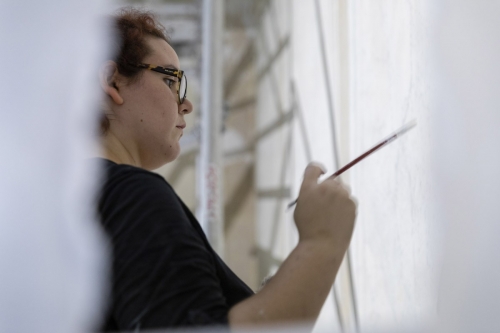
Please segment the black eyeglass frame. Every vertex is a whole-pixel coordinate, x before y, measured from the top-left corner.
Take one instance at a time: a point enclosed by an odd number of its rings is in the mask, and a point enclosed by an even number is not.
[[[175,77],[178,79],[177,84],[177,93],[178,103],[181,104],[185,101],[187,94],[187,79],[185,75],[183,70],[179,70],[150,64],[137,64],[136,67],[147,69],[167,75]],[[184,94],[185,95],[181,98],[180,94],[180,90],[181,82],[182,78],[184,78],[186,86]]]

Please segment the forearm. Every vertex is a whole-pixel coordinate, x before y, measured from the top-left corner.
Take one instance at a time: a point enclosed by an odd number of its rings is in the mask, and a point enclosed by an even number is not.
[[[265,324],[289,321],[315,321],[330,290],[346,250],[336,248],[332,243],[325,240],[319,241],[308,240],[299,243],[282,265],[276,274],[263,288],[259,293],[234,306],[229,313],[229,322],[231,326],[254,324]]]

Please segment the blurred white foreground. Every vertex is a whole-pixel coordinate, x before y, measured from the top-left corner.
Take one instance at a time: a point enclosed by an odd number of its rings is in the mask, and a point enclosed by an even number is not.
[[[107,253],[101,231],[95,222],[91,202],[98,179],[97,174],[84,159],[92,152],[91,129],[96,116],[97,80],[95,70],[104,57],[106,31],[97,19],[105,2],[97,0],[54,0],[30,1],[2,0],[0,4],[0,61],[2,68],[0,81],[0,332],[48,332],[53,333],[90,332],[102,314]]]

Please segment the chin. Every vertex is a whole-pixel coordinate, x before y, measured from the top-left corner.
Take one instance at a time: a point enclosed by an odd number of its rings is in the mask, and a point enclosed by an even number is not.
[[[165,160],[163,164],[166,164],[171,162],[175,160],[179,157],[181,150],[180,151],[180,146],[177,142],[169,151],[165,153]]]

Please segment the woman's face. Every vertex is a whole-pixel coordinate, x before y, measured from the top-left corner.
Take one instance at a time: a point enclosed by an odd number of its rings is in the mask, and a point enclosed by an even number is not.
[[[123,100],[116,115],[121,129],[119,138],[132,155],[138,156],[141,167],[150,170],[155,169],[177,158],[180,152],[179,140],[186,125],[184,115],[192,112],[192,104],[187,98],[180,106],[177,101],[177,84],[172,82],[177,78],[145,69],[141,76],[138,80],[119,86],[119,92]],[[180,69],[179,60],[176,53],[168,43],[160,38],[151,37],[146,40],[147,44],[152,52],[144,59],[143,63],[171,68]]]

